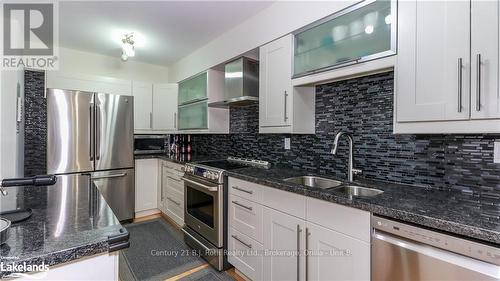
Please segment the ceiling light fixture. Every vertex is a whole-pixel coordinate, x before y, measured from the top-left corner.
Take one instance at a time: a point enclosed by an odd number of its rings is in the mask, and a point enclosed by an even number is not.
[[[134,43],[135,43],[134,38],[134,34],[132,33],[127,33],[129,34],[125,34],[122,39],[122,55],[121,57],[122,61],[127,61],[129,57],[133,57],[135,56],[135,52]]]

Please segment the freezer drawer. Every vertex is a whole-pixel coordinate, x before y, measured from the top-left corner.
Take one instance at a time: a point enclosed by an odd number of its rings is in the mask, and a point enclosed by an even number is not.
[[[135,197],[135,176],[134,169],[121,169],[123,170],[118,170],[95,172],[91,174],[91,178],[115,214],[115,215],[120,221],[133,219],[134,215]]]

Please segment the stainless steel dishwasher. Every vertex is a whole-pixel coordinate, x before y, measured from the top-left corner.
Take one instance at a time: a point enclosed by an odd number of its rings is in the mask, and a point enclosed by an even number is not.
[[[484,280],[500,280],[500,248],[450,235],[372,215],[372,225],[373,231],[372,235],[371,274],[372,280]]]

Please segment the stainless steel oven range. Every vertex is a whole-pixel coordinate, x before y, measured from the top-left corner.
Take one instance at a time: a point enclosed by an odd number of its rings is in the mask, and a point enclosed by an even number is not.
[[[185,165],[184,184],[185,197],[184,204],[184,218],[185,224],[183,228],[185,242],[200,253],[212,266],[219,270],[224,270],[229,267],[225,253],[227,246],[227,202],[228,198],[227,183],[227,178],[224,174],[224,171],[254,166],[265,168],[269,167],[268,162],[230,157],[225,160],[218,160],[193,163],[189,163]]]

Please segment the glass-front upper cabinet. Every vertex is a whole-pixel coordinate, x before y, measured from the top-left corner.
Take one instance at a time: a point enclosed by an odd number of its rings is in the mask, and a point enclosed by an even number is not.
[[[344,66],[396,54],[396,0],[368,0],[356,4],[301,29],[294,33],[293,78],[299,77]]]
[[[178,108],[178,126],[179,130],[205,129],[208,129],[208,102],[207,100],[201,101],[185,105],[180,105]]]
[[[179,83],[178,101],[179,105],[199,101],[207,98],[207,71],[198,75],[183,81]]]

